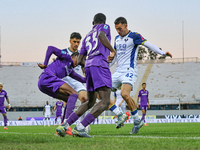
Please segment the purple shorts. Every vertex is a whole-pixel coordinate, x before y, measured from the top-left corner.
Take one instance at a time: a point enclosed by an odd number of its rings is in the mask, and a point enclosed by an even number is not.
[[[62,112],[56,112],[56,117],[61,117],[62,116]]]
[[[140,105],[141,110],[143,110],[147,111],[147,109],[148,105]]]
[[[39,78],[38,85],[38,86],[40,90],[41,91],[46,94],[54,98],[58,97],[57,96],[57,91],[65,82],[63,81],[59,78],[54,75],[53,75],[46,73],[42,73]]]
[[[104,68],[100,66],[91,66],[86,68],[85,67],[86,81],[87,91],[94,91],[99,88],[102,87],[107,86],[107,87],[112,89],[112,82],[111,73],[109,68]]]
[[[1,114],[6,113],[6,109],[5,106],[0,106],[0,113],[3,113]]]

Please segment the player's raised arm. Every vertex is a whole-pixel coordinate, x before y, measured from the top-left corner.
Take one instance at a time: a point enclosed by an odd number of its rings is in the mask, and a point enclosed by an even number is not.
[[[82,68],[83,69],[85,65],[86,55],[82,55],[80,54],[78,58],[78,66],[79,64]],[[83,73],[84,73],[84,72],[83,71]]]
[[[100,30],[98,37],[98,38],[102,44],[103,45],[111,51],[110,57],[109,55],[107,60],[110,64],[114,58],[116,53],[114,49],[111,45],[107,37],[105,32],[101,31]]]
[[[172,54],[168,52],[164,52],[162,51],[156,46],[147,41],[143,44],[143,45],[152,51],[161,55],[166,56],[164,55],[171,57],[172,59]]]
[[[83,40],[82,45],[78,59],[77,64],[81,66],[83,69],[85,65],[86,55],[87,57],[87,51],[85,45],[85,40]]]

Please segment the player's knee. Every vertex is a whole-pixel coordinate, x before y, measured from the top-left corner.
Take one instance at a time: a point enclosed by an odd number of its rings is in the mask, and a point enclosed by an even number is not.
[[[128,93],[122,92],[121,95],[125,101],[126,100],[131,96],[128,94]]]
[[[80,99],[81,103],[85,103],[87,100],[87,98],[85,97],[81,97]]]
[[[105,100],[103,103],[103,108],[104,106],[106,110],[110,104],[110,100],[105,101],[107,100]]]

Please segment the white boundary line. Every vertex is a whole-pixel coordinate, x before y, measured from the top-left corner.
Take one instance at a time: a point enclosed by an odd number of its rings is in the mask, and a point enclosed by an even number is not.
[[[128,136],[124,135],[95,135],[92,137],[109,137],[124,138],[144,138],[149,139],[147,138],[154,139],[195,139],[199,140],[200,138],[200,137],[172,137],[156,136],[138,136],[126,135]],[[29,133],[25,132],[27,133],[13,132],[0,132],[0,134],[26,134],[41,135],[54,135],[54,133]]]

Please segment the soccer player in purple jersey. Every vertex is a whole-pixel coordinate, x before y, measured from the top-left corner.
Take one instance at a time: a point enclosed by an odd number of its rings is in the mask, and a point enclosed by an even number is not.
[[[39,89],[44,93],[54,98],[60,99],[66,102],[67,102],[67,115],[71,114],[72,113],[76,103],[78,96],[77,92],[70,86],[62,80],[63,77],[68,76],[69,76],[80,82],[85,83],[87,79],[77,74],[73,69],[73,68],[77,66],[78,52],[74,53],[70,56],[66,51],[63,51],[55,47],[51,46],[49,46],[47,50],[45,59],[44,64],[38,64],[39,67],[44,70],[40,76],[39,78],[38,85]],[[57,57],[55,61],[48,65],[48,63],[49,59],[52,54],[55,54]]]
[[[91,111],[85,117],[73,130],[73,135],[81,137],[91,137],[86,133],[85,128],[91,123],[106,109],[107,109],[110,103],[110,95],[112,86],[111,73],[109,68],[109,64],[113,59],[115,55],[115,51],[110,43],[111,38],[109,25],[105,24],[106,20],[106,15],[99,13],[94,16],[93,23],[93,28],[86,36],[82,43],[82,47],[80,51],[78,62],[82,67],[85,67],[86,81],[88,101],[81,105],[76,112],[71,114],[65,123],[57,128],[59,131],[59,135],[64,136],[66,129],[73,123],[90,108],[93,107]],[[94,106],[98,92],[101,101]]]
[[[57,101],[55,106],[54,107],[54,112],[56,109],[56,116],[55,121],[55,125],[56,127],[57,119],[59,116],[61,120],[62,116],[62,108],[64,107],[64,103],[60,100],[58,101]]]
[[[145,126],[148,126],[148,124],[146,124],[145,117],[147,109],[147,107],[150,108],[149,99],[148,97],[149,93],[146,89],[146,83],[143,83],[142,86],[142,90],[140,90],[138,95],[137,102],[137,108],[139,108],[139,97],[140,99],[140,107],[142,111],[142,116],[141,120],[145,123]]]
[[[6,109],[4,105],[5,97],[6,99],[6,100],[8,103],[8,109],[12,108],[11,107],[7,94],[8,93],[4,90],[3,89],[3,85],[4,84],[0,83],[0,114],[1,112],[4,118],[4,129],[8,130],[6,129],[8,129],[7,126],[7,122],[8,120],[6,114]]]

